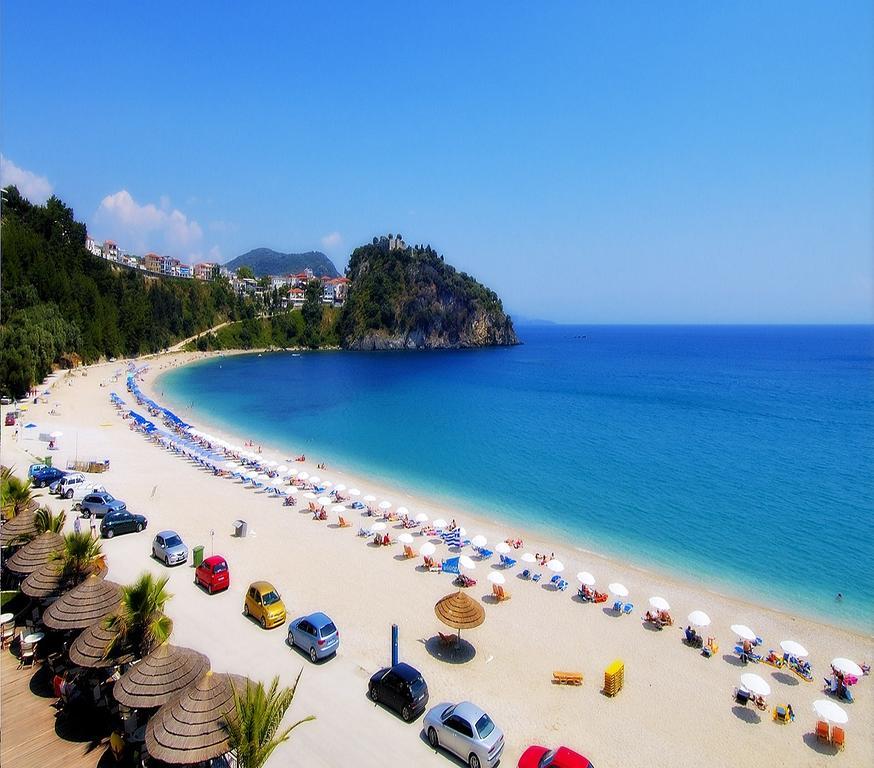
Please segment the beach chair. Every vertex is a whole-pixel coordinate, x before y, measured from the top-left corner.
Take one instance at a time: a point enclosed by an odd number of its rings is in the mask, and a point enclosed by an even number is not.
[[[15,622],[12,620],[0,626],[0,648],[4,648],[9,644],[10,644],[15,635]]]
[[[719,645],[717,641],[713,637],[709,637],[705,646],[702,650],[702,655],[708,658],[715,656],[719,649]]]
[[[485,548],[479,548],[479,556],[483,559],[490,559],[493,555],[493,551],[489,550]]]
[[[521,577],[525,579],[530,579],[531,577],[531,571],[528,569],[524,569],[521,573]]]
[[[539,573],[534,573],[531,578],[533,582],[539,582],[541,579],[541,574]]]
[[[735,692],[734,695],[735,701],[745,707],[750,700],[751,696],[750,692],[743,688],[735,688]]]
[[[783,724],[788,723],[795,718],[790,705],[778,705],[773,708],[772,716],[774,721]]]
[[[443,633],[438,631],[439,640],[441,647],[454,647],[457,642],[457,636],[453,634],[447,635]]]
[[[35,643],[27,643],[22,640],[20,644],[20,648],[19,663],[18,667],[21,668],[26,665],[33,665],[35,658]]]
[[[830,742],[829,723],[821,720],[816,723],[816,736],[819,741]]]
[[[500,564],[505,568],[514,567],[517,561],[505,555],[501,554],[500,557]]]
[[[366,528],[364,527],[360,527],[358,532],[358,536],[361,537],[368,537],[372,535],[370,531]]]
[[[412,559],[416,557],[416,553],[412,549],[410,545],[404,545],[403,551],[405,559]]]
[[[492,586],[492,594],[495,599],[500,602],[509,599],[509,594],[505,593],[502,585],[494,584]]]
[[[832,728],[831,744],[840,751],[844,749],[845,741],[845,733],[843,729],[837,725]]]
[[[581,686],[583,683],[583,674],[577,672],[553,671],[552,675],[553,683],[561,685],[570,685]]]
[[[604,603],[607,601],[608,597],[606,593],[595,591],[594,594],[593,602],[597,604],[600,603]]]
[[[442,572],[442,563],[436,563],[432,557],[428,556],[424,556],[424,567],[428,569],[431,572]]]
[[[620,601],[615,601],[612,607],[612,610],[617,613],[621,613],[622,609],[622,602]]]
[[[550,582],[553,585],[557,587],[560,581],[561,581],[561,576],[558,574],[556,574],[551,577]]]
[[[623,613],[626,614],[630,614],[633,610],[633,604],[629,603],[626,603],[623,607]]]
[[[340,528],[351,527],[351,523],[345,520],[343,516],[339,516],[339,520],[338,527]]]

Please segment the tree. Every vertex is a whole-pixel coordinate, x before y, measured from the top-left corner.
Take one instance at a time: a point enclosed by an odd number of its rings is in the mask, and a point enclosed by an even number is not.
[[[22,480],[13,474],[13,468],[3,468],[0,478],[0,496],[2,496],[2,514],[5,519],[19,514],[29,508],[33,499],[31,482],[30,478]]]
[[[278,746],[289,739],[290,732],[303,723],[314,720],[314,716],[309,716],[292,724],[277,734],[283,719],[293,700],[301,672],[291,687],[279,690],[279,677],[274,677],[268,691],[261,682],[256,684],[247,680],[246,689],[242,693],[234,689],[234,710],[225,720],[231,750],[234,754],[238,768],[262,768]]]
[[[62,582],[71,586],[75,586],[84,580],[89,574],[98,572],[105,565],[105,559],[99,539],[94,539],[88,531],[70,533],[64,536],[64,547],[51,555],[50,561],[56,563],[61,574]]]
[[[140,658],[146,655],[157,645],[167,640],[173,627],[171,621],[163,612],[167,602],[172,595],[164,589],[169,577],[157,578],[148,572],[144,572],[133,584],[123,586],[120,604],[117,612],[104,620],[104,627],[114,634],[104,654],[105,658],[109,658],[123,649],[128,649]]]
[[[251,267],[246,266],[242,266],[237,269],[236,274],[239,279],[253,279],[255,276],[253,271]]]
[[[319,347],[323,309],[322,297],[323,291],[321,281],[311,279],[307,284],[305,291],[305,299],[301,311],[304,322],[304,343],[311,348]]]
[[[43,506],[36,511],[34,521],[37,535],[47,532],[62,533],[66,520],[66,513],[63,509],[55,515],[48,506]]]

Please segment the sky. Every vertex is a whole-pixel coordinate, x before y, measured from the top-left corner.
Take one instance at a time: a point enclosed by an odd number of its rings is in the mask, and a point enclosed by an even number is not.
[[[870,2],[646,3],[527,2],[139,3],[28,1],[0,5],[0,182],[14,183],[35,202],[56,193],[99,240],[110,237],[131,252],[157,251],[187,260],[227,260],[261,245],[284,251],[324,250],[342,270],[352,249],[379,234],[402,233],[408,243],[431,243],[448,261],[493,288],[514,316],[583,323],[817,323],[874,321],[874,119],[874,13]]]

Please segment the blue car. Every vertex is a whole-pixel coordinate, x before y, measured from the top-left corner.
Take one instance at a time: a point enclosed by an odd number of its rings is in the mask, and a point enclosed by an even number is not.
[[[54,467],[45,467],[34,472],[32,476],[32,483],[34,487],[41,488],[50,485],[65,476],[66,472]]]
[[[297,646],[308,653],[313,663],[335,653],[339,646],[339,632],[330,618],[325,613],[318,612],[295,619],[289,624],[287,641],[290,646]]]

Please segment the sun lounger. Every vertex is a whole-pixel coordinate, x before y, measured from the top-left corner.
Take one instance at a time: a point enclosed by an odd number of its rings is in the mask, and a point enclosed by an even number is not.
[[[354,509],[359,510],[365,508],[365,505],[361,502],[357,501],[352,503],[351,508]]]
[[[790,705],[778,705],[773,708],[772,716],[775,721],[781,723],[788,723],[794,719],[794,714]]]
[[[424,565],[429,571],[434,572],[442,572],[442,563],[436,563],[432,557],[428,556],[424,556]]]
[[[501,554],[500,557],[500,564],[505,568],[514,567],[517,561],[505,555]]]
[[[552,675],[554,684],[565,685],[570,685],[581,686],[583,683],[583,674],[577,672],[553,671]]]
[[[702,650],[702,655],[709,658],[717,654],[719,649],[719,645],[715,638],[710,637]]]
[[[522,578],[526,579],[530,579],[531,577],[531,571],[528,569],[524,569],[521,573]]]
[[[492,557],[493,551],[490,550],[483,547],[476,547],[475,550],[476,554],[482,559],[488,559]]]
[[[633,604],[629,603],[626,603],[623,607],[623,613],[626,614],[630,614],[633,610]]]
[[[839,750],[844,750],[845,740],[845,733],[843,729],[837,725],[832,728],[831,744]]]
[[[606,593],[603,593],[596,591],[594,593],[594,603],[603,603],[607,601],[608,597]]]
[[[615,601],[612,607],[612,610],[617,613],[621,613],[622,609],[622,602],[620,601]]]
[[[358,536],[361,537],[368,537],[372,535],[372,534],[367,528],[361,527],[360,527],[358,532]]]
[[[751,696],[750,692],[743,688],[735,688],[735,693],[734,695],[736,702],[744,706],[750,701]]]
[[[453,647],[457,642],[457,636],[453,634],[447,635],[443,633],[438,631],[438,633],[441,647]]]
[[[403,550],[405,559],[412,559],[416,557],[416,554],[409,545],[405,545]]]
[[[351,527],[351,523],[345,520],[343,516],[339,516],[339,522],[338,527],[343,528],[347,527]]]
[[[584,602],[594,602],[594,593],[593,593],[585,587],[580,587],[577,592],[577,596]]]
[[[541,578],[541,574],[539,573],[534,573],[531,578],[532,578],[532,581],[537,582],[539,582]]]
[[[825,721],[820,720],[816,724],[816,733],[817,739],[821,741],[830,742],[829,724]]]
[[[503,585],[493,584],[492,587],[492,594],[498,601],[502,601],[506,600],[510,598],[510,594],[505,591]]]

